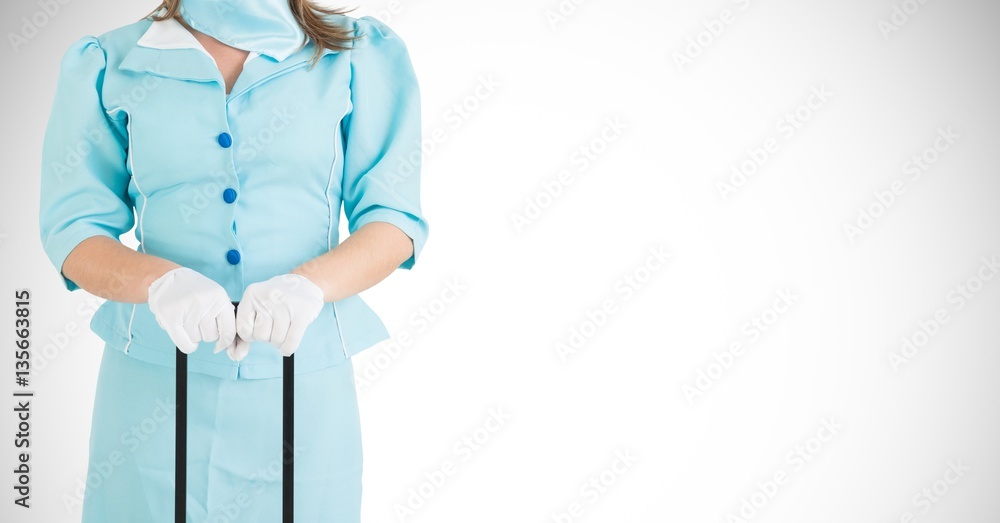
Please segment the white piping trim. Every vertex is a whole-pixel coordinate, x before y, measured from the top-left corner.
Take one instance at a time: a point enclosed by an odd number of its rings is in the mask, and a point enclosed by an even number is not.
[[[125,111],[127,116],[126,127],[126,131],[128,142],[128,148],[127,153],[129,169],[131,173],[131,177],[134,182],[139,193],[143,200],[143,206],[142,210],[139,214],[137,227],[140,236],[144,236],[143,226],[144,222],[144,215],[148,198],[142,189],[135,174],[134,165],[134,156],[132,153],[133,144],[132,144],[131,121],[131,116],[126,109],[119,107],[111,111],[106,112],[110,115],[118,111]],[[140,241],[140,249],[145,254],[145,243]]]
[[[332,249],[332,234],[334,221],[333,210],[333,206],[330,192],[332,185],[334,171],[339,159],[336,153],[339,141],[340,123],[347,114],[347,109],[344,114],[337,122],[335,130],[333,147],[334,155],[334,159],[331,166],[326,193],[329,212],[328,233],[328,251]],[[339,320],[339,314],[337,313],[336,302],[331,302],[335,316],[337,328],[345,359],[349,358],[348,352],[344,340],[342,329]],[[339,204],[338,206],[338,214],[339,212]]]
[[[132,341],[132,325],[136,308],[136,304],[133,304],[131,313],[129,321],[128,332],[128,340],[124,348],[124,353],[128,355],[129,351],[130,345]]]
[[[342,332],[339,320],[339,315],[337,312],[336,302],[331,302],[335,316],[335,320],[345,359],[349,358],[347,351],[346,345],[344,341]]]
[[[138,217],[137,229],[139,232],[139,236],[144,238],[143,226],[144,222],[143,218],[146,208],[148,202],[148,198],[142,190],[135,175],[132,144],[131,121],[131,116],[126,109],[119,107],[111,111],[105,111],[110,115],[115,112],[120,111],[125,111],[127,117],[126,124],[126,131],[128,142],[128,149],[126,152],[128,160],[128,164],[132,179],[143,201],[143,206]],[[128,354],[132,338],[132,327],[137,304],[133,304],[128,327],[128,340],[124,348],[124,353]],[[138,243],[142,253],[146,253],[144,239]]]

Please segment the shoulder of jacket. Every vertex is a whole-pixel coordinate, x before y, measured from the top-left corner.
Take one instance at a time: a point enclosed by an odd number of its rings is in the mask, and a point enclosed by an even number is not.
[[[139,40],[152,23],[152,19],[144,19],[95,35],[90,34],[82,36],[70,44],[64,53],[64,60],[72,59],[81,53],[101,51],[109,65],[118,63],[134,48]]]
[[[357,17],[345,14],[339,14],[335,15],[325,15],[328,21],[350,30],[354,36],[359,37],[357,46],[359,47],[367,44],[367,40],[376,39],[384,40],[387,39],[399,39],[399,35],[387,24],[378,18],[368,15]]]
[[[408,53],[407,45],[403,38],[390,26],[385,22],[375,17],[366,15],[354,19],[355,33],[358,39],[354,46],[359,50],[366,48],[373,48],[373,53],[382,54],[397,55],[401,53]]]
[[[365,15],[356,19],[356,25],[359,31],[368,35],[375,36],[386,39],[399,39],[399,36],[392,27],[380,19],[369,15]]]

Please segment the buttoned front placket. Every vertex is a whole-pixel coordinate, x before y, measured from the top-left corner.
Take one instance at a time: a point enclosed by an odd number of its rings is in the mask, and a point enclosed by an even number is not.
[[[221,202],[217,204],[230,206],[230,210],[228,214],[230,218],[227,231],[230,238],[229,248],[224,253],[225,261],[233,267],[237,288],[244,288],[242,265],[241,266],[242,256],[236,229],[235,208],[238,194],[239,179],[233,154],[234,139],[230,131],[228,104],[227,102],[224,116],[225,128],[218,135],[216,141],[220,151],[219,155],[225,165],[225,170],[227,174],[229,187],[221,191]]]
[[[263,55],[254,60],[247,60],[230,93],[224,96],[224,115],[226,127],[218,136],[218,145],[227,152],[228,163],[227,168],[232,174],[233,185],[222,190],[223,203],[232,205],[232,224],[233,246],[226,254],[226,260],[233,266],[241,267],[243,255],[239,246],[238,228],[235,216],[236,205],[241,187],[239,186],[241,170],[236,158],[237,143],[240,137],[233,135],[231,122],[237,117],[242,108],[242,102],[252,90],[267,82],[294,70],[308,65],[308,59],[313,53],[311,44],[280,62]],[[220,74],[217,85],[224,90],[225,83]],[[244,288],[241,271],[240,276],[240,288]],[[332,52],[327,48],[323,54]]]

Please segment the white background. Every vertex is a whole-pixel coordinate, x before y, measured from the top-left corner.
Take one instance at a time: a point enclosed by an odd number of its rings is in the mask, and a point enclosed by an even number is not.
[[[997,353],[1000,282],[982,261],[1000,255],[998,196],[998,4],[973,0],[797,2],[791,1],[515,1],[402,0],[364,3],[351,16],[376,15],[406,41],[421,84],[425,136],[444,137],[426,150],[421,192],[431,232],[420,262],[363,294],[397,338],[355,356],[365,449],[364,520],[374,522],[573,522],[875,521],[996,522],[1000,482]],[[13,288],[33,291],[34,343],[53,355],[34,367],[33,509],[15,509],[9,486],[0,499],[0,521],[78,522],[79,506],[66,505],[86,473],[87,436],[102,342],[87,329],[95,304],[83,290],[68,294],[42,252],[36,229],[40,148],[60,55],[72,41],[136,21],[156,4],[122,0],[65,0],[66,4],[25,45],[4,47],[3,188],[0,192],[0,252],[3,262],[1,313],[13,325]],[[42,8],[34,1],[4,3],[3,33],[16,32]],[[718,186],[769,139],[776,147],[724,196]],[[3,471],[14,468],[12,402],[5,400],[0,425]],[[4,351],[0,388],[13,391],[13,353]],[[576,328],[590,335],[563,358],[559,351]],[[615,306],[597,328],[585,324],[607,299]],[[525,214],[530,201],[540,205],[540,214],[519,228],[512,217]],[[894,367],[905,336],[922,345]],[[667,263],[647,265],[650,248],[670,253]],[[618,292],[626,278],[641,278],[631,295]],[[426,478],[443,469],[452,472],[436,487]],[[798,124],[793,135],[779,122],[792,114]],[[428,324],[412,321],[423,310],[433,310]],[[914,156],[935,160],[914,172]],[[479,440],[473,452],[461,443],[466,436]],[[953,144],[936,139],[950,128]],[[738,357],[722,355],[741,342]],[[812,89],[830,93],[821,104]],[[766,328],[745,327],[757,317]]]

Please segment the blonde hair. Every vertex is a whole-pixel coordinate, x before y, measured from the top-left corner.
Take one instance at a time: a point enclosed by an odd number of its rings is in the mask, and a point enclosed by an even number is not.
[[[355,36],[350,28],[339,26],[325,19],[324,15],[343,15],[355,9],[329,8],[315,5],[309,0],[287,0],[292,12],[308,39],[318,43],[310,62],[310,68],[314,65],[321,55],[324,48],[339,51],[350,49],[354,41],[364,35]],[[176,17],[182,0],[162,0],[161,4],[154,10],[144,17],[159,21],[170,19]],[[155,14],[162,10],[165,11],[159,15]]]

